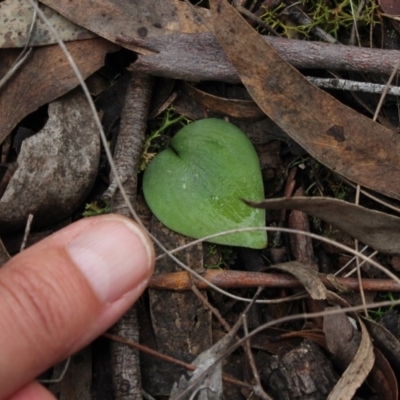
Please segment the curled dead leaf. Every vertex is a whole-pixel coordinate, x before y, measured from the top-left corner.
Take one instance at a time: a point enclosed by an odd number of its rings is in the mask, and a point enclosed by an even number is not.
[[[319,276],[316,270],[307,266],[300,262],[294,261],[273,266],[274,269],[278,269],[289,273],[293,275],[302,283],[312,299],[317,300],[321,300],[326,299],[326,289]]]
[[[227,98],[216,96],[200,89],[185,81],[185,87],[190,95],[202,106],[218,114],[243,120],[259,120],[266,116],[253,100],[237,99]]]

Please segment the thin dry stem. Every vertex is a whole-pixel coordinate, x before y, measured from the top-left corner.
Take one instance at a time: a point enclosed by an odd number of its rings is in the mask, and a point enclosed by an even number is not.
[[[28,216],[24,233],[23,239],[21,244],[20,251],[24,250],[26,246],[27,241],[30,233],[33,220],[34,216],[30,213]]]

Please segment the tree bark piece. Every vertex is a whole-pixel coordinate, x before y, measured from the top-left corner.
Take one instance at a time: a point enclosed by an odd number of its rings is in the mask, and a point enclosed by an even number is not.
[[[261,379],[265,390],[272,390],[274,395],[274,399],[279,400],[295,399],[322,400],[326,399],[330,391],[335,384],[338,378],[334,370],[332,365],[317,345],[309,340],[305,340],[299,347],[289,352],[283,356],[269,356],[262,352],[258,363]]]
[[[178,293],[149,290],[150,311],[157,349],[162,353],[186,362],[191,363],[198,355],[212,346],[211,325],[211,313],[201,302],[193,292]],[[151,371],[152,373],[147,372],[146,389],[153,396],[169,396],[173,383],[178,381],[185,370],[179,367],[164,363],[159,360],[148,359],[147,371]],[[191,239],[171,231],[153,217],[151,230],[153,235],[169,250],[190,242]],[[203,268],[203,251],[201,243],[177,253],[177,257],[183,262],[197,272],[201,272]],[[180,268],[167,256],[157,261],[155,273],[170,272],[178,271]]]
[[[140,71],[159,76],[192,81],[200,81],[215,80],[239,84],[240,80],[233,66],[223,52],[213,34],[209,33],[201,33],[199,34],[173,34],[157,38],[150,38],[145,42],[150,48],[158,53],[150,55],[140,55],[137,61],[131,66],[131,70]],[[348,71],[390,75],[400,55],[400,51],[363,48],[358,47],[287,39],[264,36],[264,40],[268,41],[278,52],[283,59],[299,69],[323,69],[341,71]]]
[[[90,346],[72,357],[66,374],[61,381],[50,385],[50,391],[60,400],[69,400],[73,399],[86,400],[92,400],[91,392],[92,376],[92,350]],[[54,373],[54,378],[57,379],[64,368],[65,362],[56,365]]]

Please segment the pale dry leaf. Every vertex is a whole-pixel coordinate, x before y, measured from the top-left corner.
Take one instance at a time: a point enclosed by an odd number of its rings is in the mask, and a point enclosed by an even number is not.
[[[6,0],[0,3],[0,48],[22,48],[27,44],[28,38],[30,46],[42,46],[56,43],[55,39],[46,26],[40,19],[37,20],[31,36],[29,37],[29,31],[33,16],[33,7],[26,1]],[[96,35],[77,25],[68,20],[52,9],[42,4],[38,5],[55,29],[62,40],[66,42],[70,41],[87,39],[95,37]]]
[[[189,400],[193,397],[189,394],[182,396],[181,395],[189,386],[192,382],[196,382],[194,391],[198,390],[200,386],[204,388],[199,391],[198,399],[207,400],[220,400],[223,395],[222,372],[222,363],[220,360],[215,366],[214,364],[219,358],[223,354],[226,352],[232,342],[232,336],[226,335],[210,348],[199,355],[192,363],[192,364],[197,366],[196,370],[190,373],[190,378],[188,379],[184,376],[181,377],[178,383],[175,383],[172,389],[170,397],[171,400],[178,398],[184,400]],[[211,370],[197,383],[196,381],[201,374],[208,370]]]
[[[82,202],[91,188],[97,175],[100,150],[100,145],[98,133],[91,110],[83,94],[79,88],[49,105],[49,118],[43,129],[38,133],[23,141],[20,153],[18,157],[18,167],[12,177],[0,202],[0,232],[9,232],[24,228],[27,217],[30,213],[34,215],[34,226],[41,227],[56,223],[69,216]]]

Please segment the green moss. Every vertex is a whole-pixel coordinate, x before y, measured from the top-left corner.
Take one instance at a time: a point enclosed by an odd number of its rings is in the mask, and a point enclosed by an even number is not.
[[[302,0],[301,2],[307,15],[311,18],[312,23],[304,25],[292,25],[282,16],[286,7],[283,3],[271,11],[266,9],[261,18],[273,28],[286,37],[292,37],[294,33],[302,34],[308,37],[312,28],[319,27],[337,39],[340,35],[348,33],[355,22],[357,22],[358,27],[373,26],[379,22],[377,15],[378,4],[373,0],[369,0],[357,18],[356,14],[361,0],[325,1],[327,0]]]

